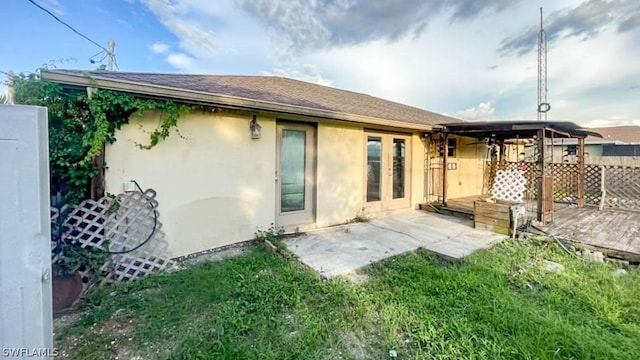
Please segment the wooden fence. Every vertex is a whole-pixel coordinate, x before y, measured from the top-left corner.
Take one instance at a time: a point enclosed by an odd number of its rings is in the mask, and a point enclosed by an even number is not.
[[[640,166],[620,165],[607,165],[585,164],[584,192],[586,205],[598,206],[631,210],[640,210]],[[579,179],[578,164],[572,163],[546,163],[545,174],[553,177],[553,198],[555,202],[568,203],[576,203],[578,199],[578,193]],[[527,162],[487,162],[485,177],[486,188],[490,189],[495,178],[496,170],[524,170],[527,181],[525,196],[529,199],[535,199],[537,195],[537,182],[542,173],[538,164]]]

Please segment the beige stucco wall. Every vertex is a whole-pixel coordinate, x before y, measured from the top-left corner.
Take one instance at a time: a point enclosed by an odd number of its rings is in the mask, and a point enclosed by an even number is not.
[[[123,182],[135,179],[143,188],[152,188],[156,191],[159,204],[160,219],[170,245],[169,250],[174,257],[253,238],[257,227],[267,228],[274,218],[275,198],[275,186],[268,179],[274,179],[275,159],[275,120],[266,118],[259,118],[263,133],[262,139],[251,140],[249,130],[249,118],[231,114],[206,114],[194,112],[181,118],[179,122],[180,136],[175,133],[150,150],[140,150],[135,143],[148,143],[149,132],[158,125],[158,113],[151,113],[142,117],[132,116],[130,124],[122,127],[116,134],[117,141],[106,149],[106,160],[108,168],[106,174],[106,191],[115,194],[123,192]]]
[[[426,154],[425,145],[427,144],[420,133],[413,133],[411,140],[412,147],[411,176],[411,208],[416,209],[418,208],[419,204],[426,202],[425,178],[427,177],[425,159]]]
[[[479,195],[483,193],[483,183],[484,165],[487,154],[487,146],[484,144],[470,144],[478,142],[476,139],[451,135],[450,138],[455,138],[457,142],[455,157],[448,157],[448,163],[452,164],[456,164],[456,169],[451,169],[447,170],[447,196],[449,199],[453,198]]]
[[[322,227],[343,222],[354,218],[363,207],[364,181],[364,144],[363,127],[356,125],[321,122],[318,126],[317,138],[317,214],[316,223],[318,227]]]
[[[365,193],[365,127],[361,125],[321,121],[318,126],[317,217],[317,226],[321,227],[346,222],[359,215],[371,216],[380,215],[371,213],[370,207],[366,206]],[[378,127],[372,131],[398,133],[411,136],[410,161],[407,165],[410,169],[409,187],[407,190],[410,194],[410,208],[415,209],[420,203],[424,202],[424,160],[425,152],[420,133],[408,133],[390,128]]]
[[[315,228],[344,223],[354,218],[363,209],[364,201],[365,171],[364,126],[355,124],[270,114],[257,116],[262,129],[262,139],[252,140],[249,131],[250,114],[232,111],[213,113],[194,110],[179,119],[179,134],[173,130],[169,138],[162,140],[152,150],[140,150],[136,144],[148,144],[149,133],[158,126],[160,113],[148,112],[142,117],[132,116],[129,123],[116,132],[117,142],[106,147],[106,191],[114,194],[123,193],[123,184],[131,180],[137,180],[143,188],[152,188],[157,192],[158,208],[171,255],[175,257],[251,239],[258,228],[267,229],[275,220],[276,185],[274,180],[276,164],[276,119],[317,123],[316,216]],[[415,208],[423,199],[424,174],[423,170],[424,150],[419,134],[412,134],[411,208]]]

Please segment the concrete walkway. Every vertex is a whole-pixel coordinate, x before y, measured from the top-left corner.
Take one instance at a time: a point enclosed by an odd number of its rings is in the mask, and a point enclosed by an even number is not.
[[[459,259],[468,255],[477,250],[486,248],[506,238],[506,236],[487,231],[474,229],[469,221],[416,210],[404,213],[372,219],[369,223],[357,223],[316,230],[300,236],[286,239],[284,242],[288,249],[297,255],[301,261],[327,278],[352,272],[360,268],[389,257],[416,250],[421,247],[434,252],[449,259]]]

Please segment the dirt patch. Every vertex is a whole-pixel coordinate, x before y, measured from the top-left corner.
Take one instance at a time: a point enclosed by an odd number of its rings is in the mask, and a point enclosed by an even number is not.
[[[116,359],[143,359],[137,352],[133,343],[133,337],[138,325],[138,319],[130,316],[126,317],[119,317],[115,316],[110,319],[101,323],[92,325],[79,335],[72,334],[60,341],[56,341],[55,346],[59,353],[58,358],[68,358],[72,357],[77,348],[85,343],[88,338],[99,338],[105,341],[105,346],[116,354]],[[67,319],[67,326],[75,321],[71,321]],[[58,328],[58,332],[66,328],[62,326]],[[76,317],[77,320],[81,314]]]
[[[367,349],[368,348],[364,341],[354,333],[350,331],[347,331],[342,334],[342,340],[345,348],[348,352],[351,358],[362,360],[371,358],[371,357]]]
[[[54,339],[63,331],[71,325],[78,321],[83,314],[83,312],[78,310],[73,310],[75,311],[70,311],[62,313],[55,314],[53,320],[53,335]]]
[[[373,355],[369,350],[369,348],[364,340],[352,331],[346,331],[341,334],[342,339],[340,348],[338,349],[333,348],[329,349],[328,354],[323,357],[323,360],[336,360],[353,359],[360,360],[381,358]]]
[[[366,283],[371,279],[368,275],[364,274],[351,273],[347,273],[347,274],[342,275],[342,277],[354,284],[357,285],[362,285]]]

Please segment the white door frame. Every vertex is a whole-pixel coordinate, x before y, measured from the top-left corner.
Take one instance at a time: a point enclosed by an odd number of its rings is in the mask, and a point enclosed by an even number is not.
[[[364,135],[364,194],[363,199],[367,212],[374,213],[395,210],[406,208],[410,208],[411,204],[411,134],[398,133],[369,130],[365,130]],[[381,142],[380,192],[378,201],[367,201],[368,185],[368,143],[370,137],[379,138]],[[404,162],[404,196],[400,198],[394,198],[393,187],[393,145],[395,139],[404,140],[405,147]]]
[[[276,227],[283,227],[287,230],[295,230],[297,226],[302,225],[315,224],[316,207],[316,128],[315,124],[282,121],[277,121],[276,127],[276,212],[275,223]],[[281,167],[283,132],[287,130],[296,131],[301,131],[305,133],[304,195],[304,206],[301,210],[283,211],[282,206],[282,169]]]

